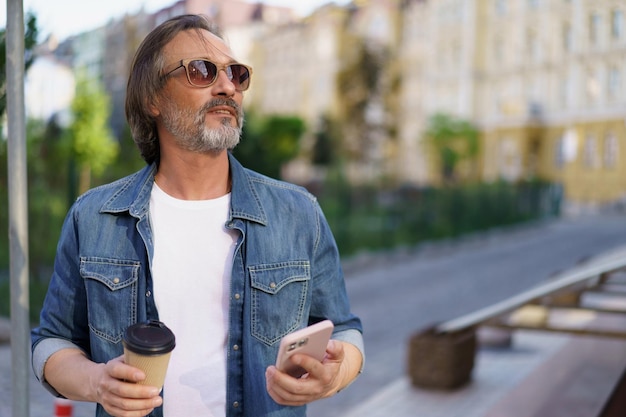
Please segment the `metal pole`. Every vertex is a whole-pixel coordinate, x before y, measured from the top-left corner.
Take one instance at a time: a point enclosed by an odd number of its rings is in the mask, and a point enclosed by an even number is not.
[[[6,84],[8,131],[8,164],[10,273],[11,329],[12,372],[12,417],[29,417],[29,363],[30,351],[29,332],[30,328],[29,317],[28,220],[25,115],[24,80],[24,16],[22,0],[7,0],[6,63]]]

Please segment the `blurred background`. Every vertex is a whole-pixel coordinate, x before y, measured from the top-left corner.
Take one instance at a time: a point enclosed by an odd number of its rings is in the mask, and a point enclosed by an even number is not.
[[[137,46],[150,30],[172,16],[184,13],[204,13],[218,22],[238,59],[254,68],[252,85],[245,98],[246,120],[242,142],[233,152],[243,164],[265,174],[303,185],[318,197],[337,239],[342,256],[347,260],[363,253],[386,252],[435,241],[445,241],[501,227],[624,209],[626,196],[626,3],[614,0],[362,0],[336,2],[258,2],[234,0],[164,0],[150,6],[132,5],[115,12],[102,12],[97,25],[72,32],[67,26],[55,25],[41,3],[26,4],[26,93],[31,293],[31,320],[37,320],[63,218],[73,200],[87,189],[134,172],[144,165],[130,136],[123,110],[128,69]],[[9,316],[6,107],[4,71],[0,83],[3,94],[0,111],[0,316]],[[47,3],[75,21],[84,20],[80,10]],[[1,65],[5,66],[3,29]]]
[[[336,3],[298,2],[299,12],[287,6],[234,0],[184,0],[147,8],[131,2],[124,13],[100,16],[101,26],[68,34],[84,17],[74,9],[36,3],[48,28],[40,29],[37,8],[26,8],[26,89],[30,218],[30,271],[45,284],[61,224],[70,203],[86,189],[135,171],[143,165],[129,133],[124,114],[125,87],[130,63],[138,44],[152,28],[172,16],[183,13],[205,13],[219,23],[238,59],[254,67],[253,83],[245,98],[246,120],[244,139],[234,153],[246,165],[269,175],[302,184],[318,196],[335,233],[343,255],[409,245],[533,219],[574,214],[625,203],[626,188],[626,5],[616,1],[520,0],[364,0]],[[0,277],[5,277],[8,265],[7,210],[0,210]],[[0,142],[0,207],[7,207],[6,139]],[[69,19],[52,24],[46,7]],[[0,295],[5,296],[7,280],[0,278]],[[0,302],[0,314],[7,314],[8,302]],[[4,96],[0,113],[6,118]]]

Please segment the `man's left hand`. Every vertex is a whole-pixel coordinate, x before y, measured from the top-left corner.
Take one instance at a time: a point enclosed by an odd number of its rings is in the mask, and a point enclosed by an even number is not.
[[[299,379],[278,370],[275,366],[269,366],[266,370],[266,387],[269,394],[278,404],[292,406],[300,406],[322,398],[330,397],[346,386],[355,378],[358,373],[362,359],[360,351],[353,345],[336,340],[330,340],[327,346],[325,359],[321,362],[305,354],[295,354],[291,359],[293,363],[305,369],[307,373]]]

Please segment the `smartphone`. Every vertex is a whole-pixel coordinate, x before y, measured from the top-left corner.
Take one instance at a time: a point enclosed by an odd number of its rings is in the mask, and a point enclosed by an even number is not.
[[[304,369],[291,363],[289,359],[294,353],[302,353],[313,357],[321,362],[324,358],[327,345],[330,339],[334,326],[330,320],[322,321],[284,336],[280,344],[276,362],[276,368],[298,379],[307,372]]]

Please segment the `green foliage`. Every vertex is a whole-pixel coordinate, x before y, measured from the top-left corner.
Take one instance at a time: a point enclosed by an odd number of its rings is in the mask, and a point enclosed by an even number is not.
[[[68,153],[67,148],[63,142],[64,133],[53,120],[47,125],[40,121],[29,120],[27,126],[27,154],[29,217],[29,225],[30,233],[29,246],[30,264],[34,271],[45,265],[50,265],[54,255],[54,243],[58,238],[63,220],[68,207],[67,193],[53,191],[66,189],[68,179],[67,168]]]
[[[119,145],[108,124],[108,119],[110,114],[109,99],[100,84],[84,77],[79,77],[76,89],[76,94],[71,106],[73,114],[73,120],[69,129],[73,157],[81,174],[79,192],[85,192],[91,185],[91,173],[97,176],[103,174],[107,166],[111,164],[117,156],[119,151]]]
[[[360,122],[365,122],[365,111],[375,91],[382,72],[383,64],[383,60],[372,50],[368,46],[364,39],[350,39],[351,53],[345,56],[345,65],[337,75],[337,83],[340,97],[347,121]]]
[[[471,184],[438,188],[419,188],[407,187],[385,190],[372,186],[351,187],[339,176],[335,176],[316,194],[333,231],[342,255],[349,255],[365,250],[386,250],[403,246],[413,246],[422,242],[455,237],[487,229],[525,222],[535,219],[558,215],[559,209],[559,191],[551,184],[537,180],[513,184],[504,182]]]
[[[246,123],[240,144],[234,149],[233,153],[244,166],[274,178],[280,178],[281,169],[284,164],[292,159],[298,154],[300,147],[300,140],[306,129],[303,120],[297,117],[289,116],[278,116],[260,117],[252,111],[247,113]]]
[[[66,189],[68,180],[67,171],[68,152],[62,141],[63,132],[53,121],[46,126],[43,122],[29,120],[26,127],[27,143],[28,199],[29,253],[29,268],[35,273],[42,268],[52,264],[56,243],[68,205]],[[7,142],[0,140],[0,207],[8,207],[9,203],[8,187]],[[0,210],[0,270],[8,267],[9,261],[8,222],[8,210]]]
[[[107,183],[126,176],[139,170],[147,164],[142,158],[138,149],[132,138],[129,126],[125,124],[125,128],[119,140],[119,150],[117,160],[108,166],[102,176],[94,178],[94,185],[102,183]]]
[[[326,114],[321,119],[319,128],[315,134],[315,140],[311,160],[314,165],[323,166],[330,166],[334,164],[339,160],[340,156],[341,136],[339,123]]]
[[[437,113],[430,117],[426,134],[438,155],[441,169],[442,176],[446,181],[450,182],[455,180],[456,168],[460,161],[475,158],[479,150],[479,131],[471,122],[461,119],[457,119],[450,115],[441,113]]]
[[[25,57],[25,71],[28,70],[34,61],[35,57],[32,49],[36,46],[38,34],[37,21],[36,17],[33,13],[28,13],[25,18],[25,37],[24,41]],[[0,29],[0,121],[6,110],[6,29]]]
[[[381,91],[383,71],[386,63],[386,51],[374,49],[363,38],[346,35],[343,57],[343,66],[336,76],[338,91],[339,106],[342,111],[342,142],[339,150],[344,158],[352,160],[364,160],[372,132],[379,126],[373,126],[367,116],[368,109],[376,99],[382,98],[385,93]]]

